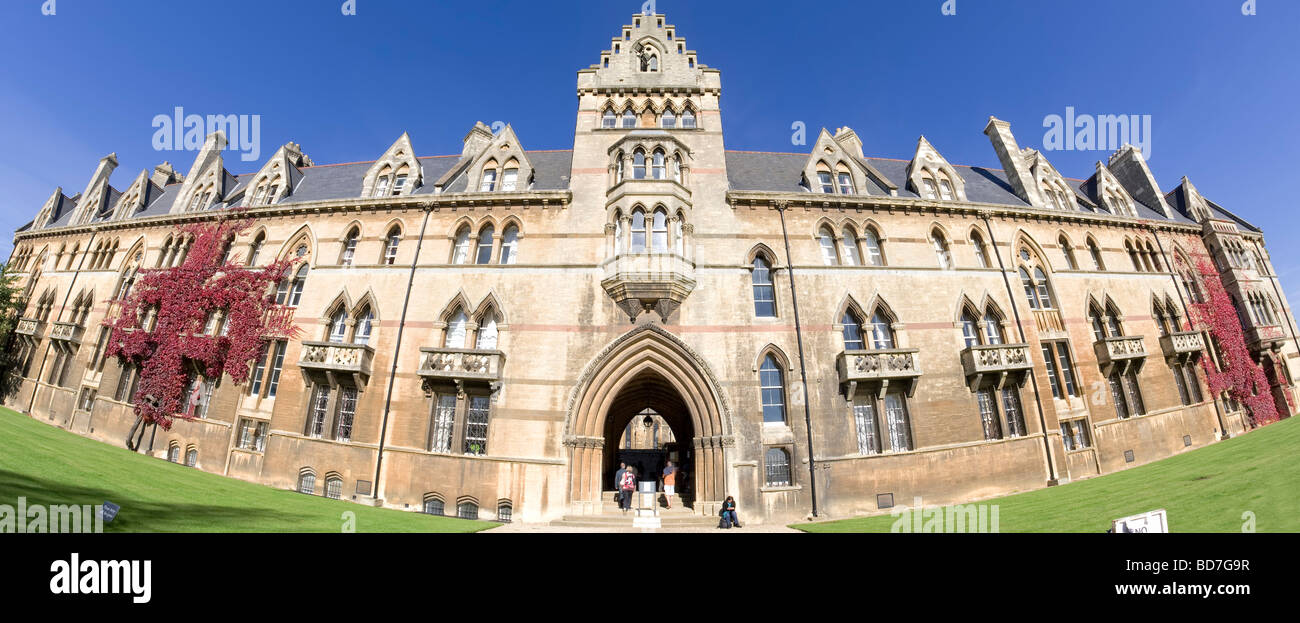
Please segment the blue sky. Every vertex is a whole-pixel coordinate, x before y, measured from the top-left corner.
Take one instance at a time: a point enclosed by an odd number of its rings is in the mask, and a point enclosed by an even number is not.
[[[1045,117],[1066,113],[1151,115],[1152,171],[1166,192],[1188,175],[1202,193],[1264,229],[1289,298],[1300,296],[1300,246],[1291,243],[1298,226],[1295,165],[1300,159],[1296,102],[1300,96],[1300,1],[1256,0],[1257,16],[1244,16],[1242,0],[956,0],[957,15],[942,15],[943,0],[826,0],[818,2],[656,1],[703,63],[723,70],[723,118],[729,150],[807,151],[791,143],[792,123],[802,121],[813,136],[820,127],[852,126],[863,139],[867,155],[908,159],[922,133],[953,163],[1001,168],[982,130],[990,114],[1009,121],[1022,146],[1042,148]],[[342,15],[343,0],[54,0],[55,15],[41,15],[48,0],[5,0],[0,9],[0,183],[0,229],[10,232],[30,220],[57,185],[71,195],[83,190],[100,157],[115,151],[121,164],[113,184],[124,190],[136,173],[166,160],[187,173],[193,153],[154,151],[152,119],[179,106],[188,113],[260,115],[261,159],[249,163],[227,153],[226,165],[234,173],[253,172],[282,143],[295,140],[319,164],[375,159],[404,130],[422,156],[459,153],[461,139],[475,121],[512,123],[527,149],[571,149],[576,105],[575,70],[592,65],[642,1],[355,0],[357,15]],[[1051,162],[1067,177],[1087,178],[1110,151],[1050,151]],[[10,253],[11,237],[0,240],[0,258]]]

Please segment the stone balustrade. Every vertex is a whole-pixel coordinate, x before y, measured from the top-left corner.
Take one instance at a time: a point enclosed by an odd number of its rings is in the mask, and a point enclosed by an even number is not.
[[[439,348],[422,348],[419,375],[428,380],[467,381],[478,381],[499,382],[502,377],[502,369],[505,359],[504,353],[498,351]]]
[[[55,340],[75,343],[79,343],[83,332],[83,327],[74,323],[68,322],[56,322],[52,324],[49,336],[51,340]]]
[[[1178,332],[1166,335],[1161,338],[1161,347],[1166,357],[1192,357],[1197,356],[1205,350],[1204,336],[1199,332]]]
[[[360,384],[370,377],[374,353],[373,348],[365,345],[322,342],[304,342],[299,363],[299,367],[306,371],[317,371],[326,373],[356,375]]]

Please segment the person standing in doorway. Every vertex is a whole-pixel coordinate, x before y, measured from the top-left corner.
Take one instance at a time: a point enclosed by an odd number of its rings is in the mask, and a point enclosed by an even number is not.
[[[628,472],[626,462],[619,462],[619,468],[616,472],[614,480],[615,491],[620,510],[626,510],[626,502],[624,498],[624,494],[622,488],[623,477]]]
[[[625,513],[631,508],[631,502],[634,491],[636,487],[636,476],[633,470],[629,468],[622,472],[619,488],[621,499],[621,504]]]
[[[667,509],[672,509],[671,505],[672,497],[675,493],[675,486],[677,473],[677,469],[673,465],[672,461],[667,461],[663,471],[663,478],[666,506]]]

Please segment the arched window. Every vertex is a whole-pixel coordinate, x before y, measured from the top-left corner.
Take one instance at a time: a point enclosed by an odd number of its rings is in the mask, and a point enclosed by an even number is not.
[[[351,266],[354,260],[356,248],[360,234],[358,229],[353,228],[347,235],[344,242],[342,254],[340,262],[341,266]]]
[[[1055,308],[1050,292],[1047,278],[1045,272],[1040,268],[1034,268],[1034,274],[1036,282],[1039,303],[1043,309],[1050,309]]]
[[[693,111],[689,107],[682,113],[681,124],[682,128],[692,129],[696,128],[696,117]]]
[[[940,198],[944,200],[953,200],[955,196],[952,183],[951,182],[946,175],[941,175],[939,181]]]
[[[684,222],[685,218],[683,213],[680,210],[673,222],[673,237],[675,252],[679,255],[684,255]]]
[[[877,309],[871,319],[871,328],[872,350],[893,350],[895,342],[892,323],[883,310]]]
[[[616,210],[614,217],[614,251],[615,255],[622,254],[625,245],[624,238],[624,219],[621,210]]]
[[[478,505],[472,502],[466,501],[458,504],[458,512],[457,517],[461,519],[476,520],[478,519],[479,508]]]
[[[820,161],[817,165],[817,170],[818,180],[822,193],[827,194],[831,194],[835,192],[835,185],[831,170],[827,164]]]
[[[423,508],[423,512],[430,515],[441,516],[445,514],[445,504],[443,500],[436,498],[429,498],[424,501]]]
[[[175,463],[179,463],[180,459],[180,454],[181,450],[179,446],[173,443],[169,448],[168,457],[169,462]]]
[[[480,231],[477,244],[477,253],[476,264],[483,265],[490,264],[492,258],[495,230],[492,224],[486,224]]]
[[[850,310],[846,310],[842,318],[844,347],[846,351],[857,351],[866,350],[865,343],[863,339],[861,320]]]
[[[455,239],[452,263],[458,265],[467,263],[470,244],[470,229],[469,225],[464,225],[457,232]]]
[[[617,117],[612,107],[607,107],[602,116],[602,129],[612,129],[616,128],[617,121]]]
[[[675,114],[670,108],[666,108],[661,119],[663,128],[670,129],[675,128],[677,119]]]
[[[1029,273],[1023,266],[1018,270],[1025,292],[1029,305],[1031,309],[1041,309],[1036,294],[1036,288],[1034,282]]]
[[[624,112],[622,116],[622,128],[627,129],[632,129],[636,128],[636,115],[630,106]]]
[[[671,161],[671,165],[672,179],[678,183],[683,183],[682,166],[682,156],[680,152],[675,152]]]
[[[490,310],[482,319],[477,333],[475,349],[480,350],[497,350],[499,335],[496,313]]]
[[[492,192],[496,190],[497,175],[498,175],[496,160],[491,160],[484,167],[481,180],[480,192]]]
[[[997,314],[991,309],[985,312],[983,321],[984,329],[985,345],[1000,345],[1004,343],[1004,337],[1001,320]]]
[[[764,256],[760,255],[753,260],[752,283],[753,295],[755,307],[755,316],[760,317],[776,317],[775,291],[772,279],[769,261]]]
[[[616,155],[615,172],[615,185],[623,182],[625,174],[625,154],[620,150]]]
[[[646,220],[645,211],[639,208],[632,212],[631,227],[631,241],[630,252],[635,253],[645,253],[647,241]]]
[[[373,197],[383,197],[388,195],[391,182],[391,177],[392,173],[391,168],[385,167],[380,173],[375,185],[373,193]]]
[[[855,189],[850,171],[845,164],[839,163],[836,168],[836,172],[839,192],[842,194],[855,194]]]
[[[961,321],[964,345],[967,349],[981,344],[979,325],[973,312],[968,309],[963,312]]]
[[[653,167],[652,171],[654,180],[662,180],[667,179],[666,170],[666,159],[665,152],[660,149],[656,149],[653,154]]]
[[[840,239],[845,265],[852,266],[856,266],[860,265],[860,254],[858,250],[858,244],[856,232],[849,226],[845,226],[842,230],[842,235]]]
[[[837,253],[834,234],[829,226],[823,226],[819,231],[818,239],[822,254],[824,264],[828,266],[838,266],[839,260]]]
[[[881,266],[885,265],[882,249],[882,245],[878,235],[874,228],[868,227],[864,230],[864,239],[867,264],[871,266]]]
[[[169,264],[169,255],[173,252],[172,249],[173,239],[169,234],[165,239],[160,251],[156,265],[157,268],[161,268]]]
[[[985,245],[982,237],[978,231],[971,231],[970,240],[974,253],[977,265],[982,268],[989,268],[989,262]]]
[[[455,349],[463,349],[466,345],[466,338],[468,319],[466,312],[462,309],[458,308],[453,315],[449,324],[446,330],[445,347]]]
[[[298,485],[298,491],[303,494],[312,495],[314,492],[316,477],[313,472],[308,471],[300,474]]]
[[[937,228],[931,232],[931,241],[939,263],[940,268],[947,270],[953,268],[952,257],[946,240],[942,233]]]
[[[499,263],[503,265],[513,265],[517,262],[519,228],[514,225],[510,225],[504,230]]]
[[[1077,270],[1078,266],[1074,256],[1073,251],[1068,239],[1062,234],[1058,239],[1058,245],[1060,246],[1067,268],[1071,270]]]
[[[785,393],[783,377],[783,373],[773,355],[767,355],[760,369],[761,402],[764,423],[781,424],[786,423],[785,406]]]
[[[347,324],[347,315],[345,310],[340,307],[330,318],[330,327],[328,339],[330,343],[342,343],[346,340]]]
[[[515,192],[518,186],[519,168],[517,161],[512,160],[505,165],[502,177],[501,192]]]
[[[357,316],[355,332],[353,343],[361,345],[367,345],[369,344],[373,329],[374,313],[370,307],[366,306]]]
[[[297,307],[301,299],[301,297],[309,270],[308,266],[304,264],[298,268],[293,277],[281,283],[276,298],[276,303],[292,307]]]
[[[646,179],[647,175],[647,164],[645,151],[639,148],[633,152],[633,178],[639,180]]]
[[[765,453],[765,487],[785,487],[791,485],[791,479],[790,458],[788,452],[782,448],[769,448]]]
[[[922,196],[927,199],[937,199],[938,195],[937,186],[935,181],[932,177],[926,176],[922,176]]]
[[[399,226],[394,226],[387,235],[383,261],[384,265],[394,265],[396,261],[401,239],[401,230]]]
[[[256,266],[262,247],[264,246],[266,237],[264,232],[259,232],[259,233],[250,246],[250,248],[247,260],[246,265],[250,267]]]
[[[1101,252],[1095,241],[1088,239],[1087,244],[1088,250],[1094,264],[1095,270],[1100,271],[1105,270]]]
[[[668,252],[668,247],[667,213],[660,209],[656,209],[653,215],[652,246],[654,252]]]
[[[333,499],[341,499],[343,480],[337,476],[330,476],[326,482],[326,497]]]
[[[1135,271],[1139,272],[1143,272],[1143,266],[1136,251],[1130,241],[1126,240],[1125,242],[1125,246]]]

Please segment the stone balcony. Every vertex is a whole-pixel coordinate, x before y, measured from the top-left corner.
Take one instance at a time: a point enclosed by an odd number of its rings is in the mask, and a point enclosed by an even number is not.
[[[504,352],[493,350],[474,350],[443,348],[422,348],[419,372],[427,384],[441,381],[460,384],[467,382],[485,382],[495,389],[499,387],[502,379],[502,370],[505,360]]]
[[[1029,345],[1023,344],[974,346],[962,351],[961,359],[966,377],[972,391],[980,387],[986,379],[993,378],[996,382],[996,386],[1001,389],[1009,379],[1021,386],[1034,367]]]
[[[607,293],[633,322],[644,311],[656,311],[665,322],[696,287],[694,263],[675,253],[623,253],[608,260],[603,264],[605,276],[601,284]]]
[[[917,381],[921,375],[918,355],[920,349],[894,349],[890,350],[846,351],[837,356],[836,366],[841,386],[846,388],[847,397],[851,400],[859,384],[879,385],[879,393],[883,395],[890,384],[901,384],[905,386],[909,395],[914,393]]]
[[[1161,337],[1161,348],[1166,358],[1171,360],[1176,359],[1194,361],[1198,359],[1205,349],[1205,344],[1203,334],[1199,332],[1177,332]]]
[[[374,349],[364,345],[321,342],[304,342],[299,365],[305,375],[320,374],[329,377],[350,377],[356,386],[363,387],[371,377]],[[335,378],[329,378],[332,383]]]
[[[1277,325],[1268,325],[1264,326],[1245,326],[1244,338],[1247,345],[1252,351],[1275,350],[1280,350],[1285,342],[1286,334],[1282,327]]]
[[[1099,365],[1105,374],[1109,375],[1111,371],[1117,369],[1122,374],[1126,373],[1133,367],[1140,369],[1148,354],[1143,336],[1123,336],[1107,338],[1094,343],[1094,347]]]
[[[83,327],[74,323],[68,322],[54,322],[51,327],[49,338],[54,340],[79,344],[83,333]]]
[[[15,331],[19,335],[35,338],[39,337],[42,323],[39,319],[27,318],[23,318],[18,321]]]

